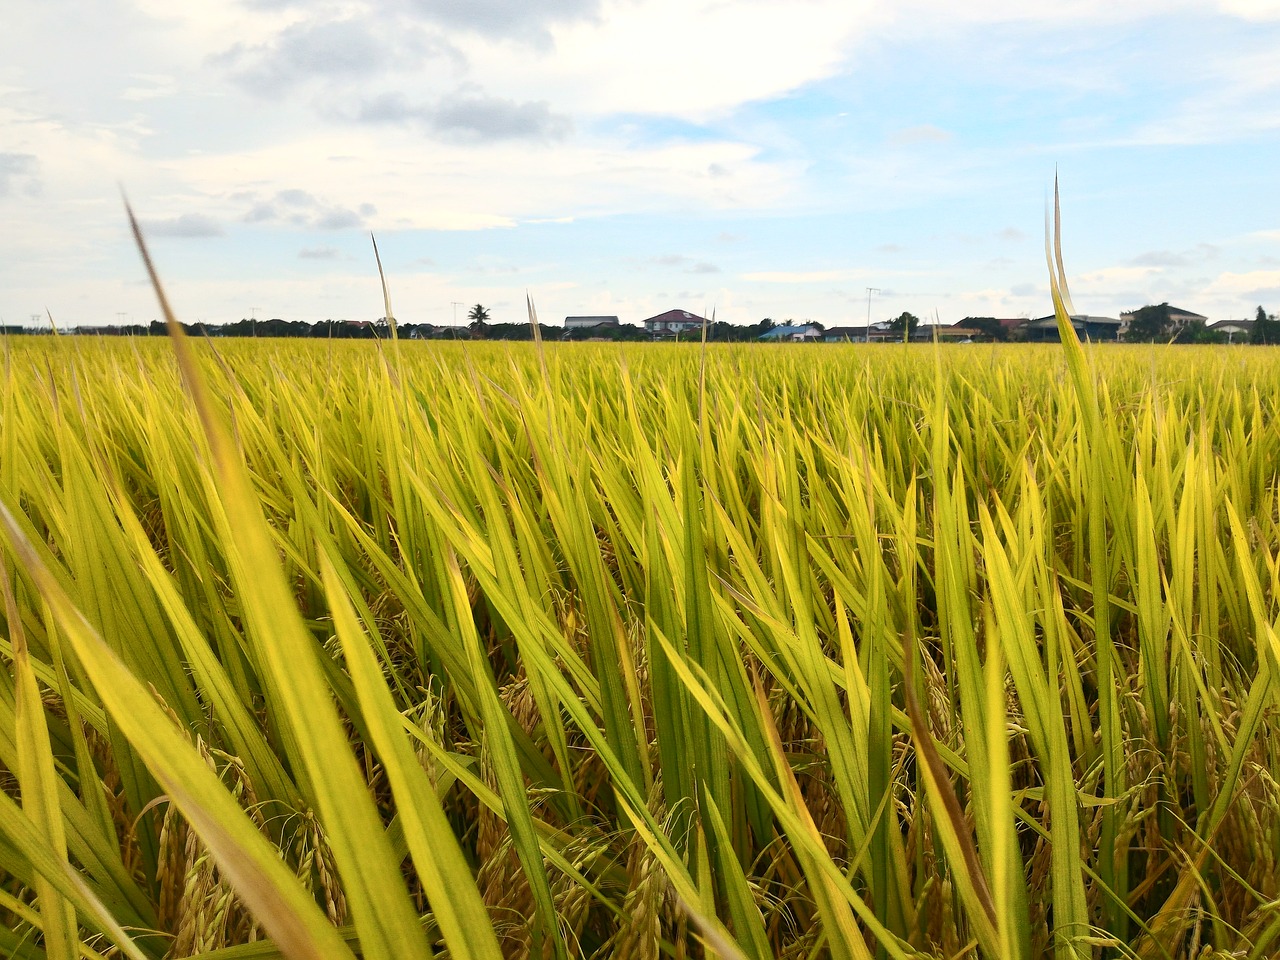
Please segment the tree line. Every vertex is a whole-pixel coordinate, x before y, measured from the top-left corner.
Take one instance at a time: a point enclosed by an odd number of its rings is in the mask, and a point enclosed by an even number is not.
[[[295,320],[248,318],[222,324],[201,322],[180,324],[187,333],[199,337],[266,337],[343,339],[390,339],[391,329],[385,317],[374,321],[325,320],[313,323]],[[1129,342],[1224,343],[1230,339],[1226,333],[1208,329],[1203,320],[1175,323],[1168,302],[1135,310],[1122,339]],[[489,309],[477,304],[470,310],[466,327],[396,322],[399,337],[412,339],[473,339],[527,341],[534,337],[530,323],[491,323]],[[641,325],[631,324],[568,329],[539,323],[540,336],[546,340],[650,341],[654,336]],[[751,342],[780,324],[769,317],[752,324],[741,326],[718,320],[707,325],[706,336],[710,342]],[[78,335],[127,336],[165,336],[168,328],[160,320],[145,324],[86,326],[74,328]],[[1255,344],[1280,344],[1280,316],[1270,314],[1259,304],[1247,342]],[[973,330],[981,339],[999,341],[1019,339],[1016,328],[1011,332],[993,317],[965,317],[958,326]],[[921,323],[918,317],[905,312],[888,323],[891,330],[911,334]],[[19,326],[2,326],[0,334],[11,335],[43,332]],[[699,328],[675,336],[679,340],[701,340],[704,332]],[[822,323],[805,323],[823,329]]]
[[[1194,320],[1182,323],[1175,322],[1168,302],[1157,305],[1149,305],[1133,312],[1123,338],[1129,342],[1224,343],[1231,339],[1226,333],[1209,329],[1203,320]],[[1264,345],[1280,343],[1280,318],[1275,314],[1270,314],[1259,304],[1248,338],[1248,343]]]

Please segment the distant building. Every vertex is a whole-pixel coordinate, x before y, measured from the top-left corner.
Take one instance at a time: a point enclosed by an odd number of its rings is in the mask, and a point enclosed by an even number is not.
[[[565,329],[585,329],[599,327],[619,327],[619,318],[615,316],[567,316],[564,323]]]
[[[1211,332],[1227,336],[1228,342],[1249,342],[1256,320],[1224,320],[1208,325],[1207,329]]]
[[[865,325],[849,326],[839,326],[827,328],[822,334],[822,339],[827,342],[869,342],[902,341],[901,333],[892,329],[890,323],[886,321],[880,321],[871,324],[870,329]]]
[[[645,320],[644,324],[645,330],[655,336],[663,336],[677,334],[694,330],[699,330],[708,322],[704,318],[683,310],[676,310],[668,311]]]
[[[1208,324],[1208,318],[1193,312],[1169,306],[1168,310],[1169,330],[1171,334],[1175,334],[1188,324],[1199,323]],[[1124,336],[1137,311],[1127,311],[1120,314],[1120,325],[1118,333],[1120,337]]]
[[[472,331],[469,326],[455,325],[422,325],[418,332],[419,338],[426,339],[471,339]]]
[[[810,324],[802,325],[780,325],[772,328],[759,337],[760,340],[775,342],[794,342],[817,341],[823,338],[823,332],[820,327]]]
[[[982,317],[969,316],[951,325],[950,329],[954,331],[964,330],[969,332],[973,339],[982,340],[996,339],[1011,340],[1021,339],[1021,328],[1030,321],[1025,317],[1010,318]]]
[[[866,326],[836,326],[826,328],[823,333],[823,341],[828,342],[863,342],[866,338]]]
[[[1080,340],[1103,341],[1117,341],[1122,325],[1121,319],[1098,316],[1074,315],[1069,318]],[[1050,315],[1026,322],[1018,330],[1022,339],[1031,342],[1060,342],[1060,338],[1056,315]]]

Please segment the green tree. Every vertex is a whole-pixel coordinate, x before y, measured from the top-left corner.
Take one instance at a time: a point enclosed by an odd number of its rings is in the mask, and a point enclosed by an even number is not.
[[[890,322],[890,329],[904,334],[904,339],[909,337],[916,329],[920,323],[919,317],[905,311]]]
[[[1208,330],[1204,320],[1191,320],[1182,325],[1176,332],[1173,338],[1176,343],[1188,344],[1193,343],[1214,343],[1219,342],[1221,338],[1213,331]]]
[[[1263,307],[1259,305],[1256,311],[1254,326],[1250,336],[1250,342],[1254,344],[1275,344],[1280,343],[1280,318],[1273,314],[1268,316]]]
[[[985,338],[996,341],[1003,341],[1007,339],[1007,332],[997,319],[993,317],[966,317],[962,322],[962,326],[975,330]]]
[[[1169,304],[1166,302],[1161,304],[1144,306],[1132,314],[1124,339],[1129,342],[1153,342],[1169,340],[1173,333]]]
[[[483,338],[487,330],[490,317],[490,310],[478,303],[471,308],[467,316],[468,320],[471,321],[469,325],[472,335],[478,338]]]

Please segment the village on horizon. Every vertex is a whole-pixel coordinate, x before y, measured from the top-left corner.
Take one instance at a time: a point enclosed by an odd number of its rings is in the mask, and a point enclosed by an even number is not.
[[[1055,314],[1034,318],[966,317],[953,323],[927,322],[905,311],[891,320],[874,321],[868,324],[827,326],[818,322],[764,319],[748,326],[709,319],[687,310],[673,308],[636,324],[622,322],[617,315],[566,316],[562,325],[538,324],[543,340],[617,342],[703,339],[718,342],[825,342],[829,343],[946,342],[1059,342],[1059,328]],[[1117,317],[1075,314],[1070,319],[1079,339],[1093,341],[1280,344],[1280,319],[1258,306],[1253,320],[1230,319],[1212,322],[1202,315],[1164,303],[1124,312]],[[307,321],[250,318],[223,324],[183,323],[184,330],[197,336],[353,339],[384,339],[392,335],[387,319]],[[533,335],[530,323],[491,323],[489,310],[478,303],[471,309],[469,324],[442,325],[395,320],[399,336],[414,340],[530,340]],[[83,325],[64,329],[33,314],[31,325],[0,325],[1,335],[160,336],[168,331],[158,319],[146,324]]]

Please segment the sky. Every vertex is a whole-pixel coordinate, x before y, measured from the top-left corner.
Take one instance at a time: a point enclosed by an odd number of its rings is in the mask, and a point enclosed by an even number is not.
[[[731,0],[95,0],[9,1],[0,33],[0,322],[28,324],[49,313],[60,326],[152,321],[158,314],[123,213],[122,189],[138,214],[173,305],[184,321],[375,319],[384,313],[370,235],[376,235],[396,317],[406,323],[464,323],[470,304],[485,304],[495,322],[526,321],[526,293],[546,324],[574,315],[615,315],[632,324],[675,307],[745,325],[766,317],[838,325],[888,319],[904,311],[950,323],[967,316],[1036,317],[1051,313],[1044,253],[1045,208],[1056,171],[1061,180],[1064,260],[1077,311],[1104,316],[1162,301],[1221,320],[1280,310],[1280,0]]]

